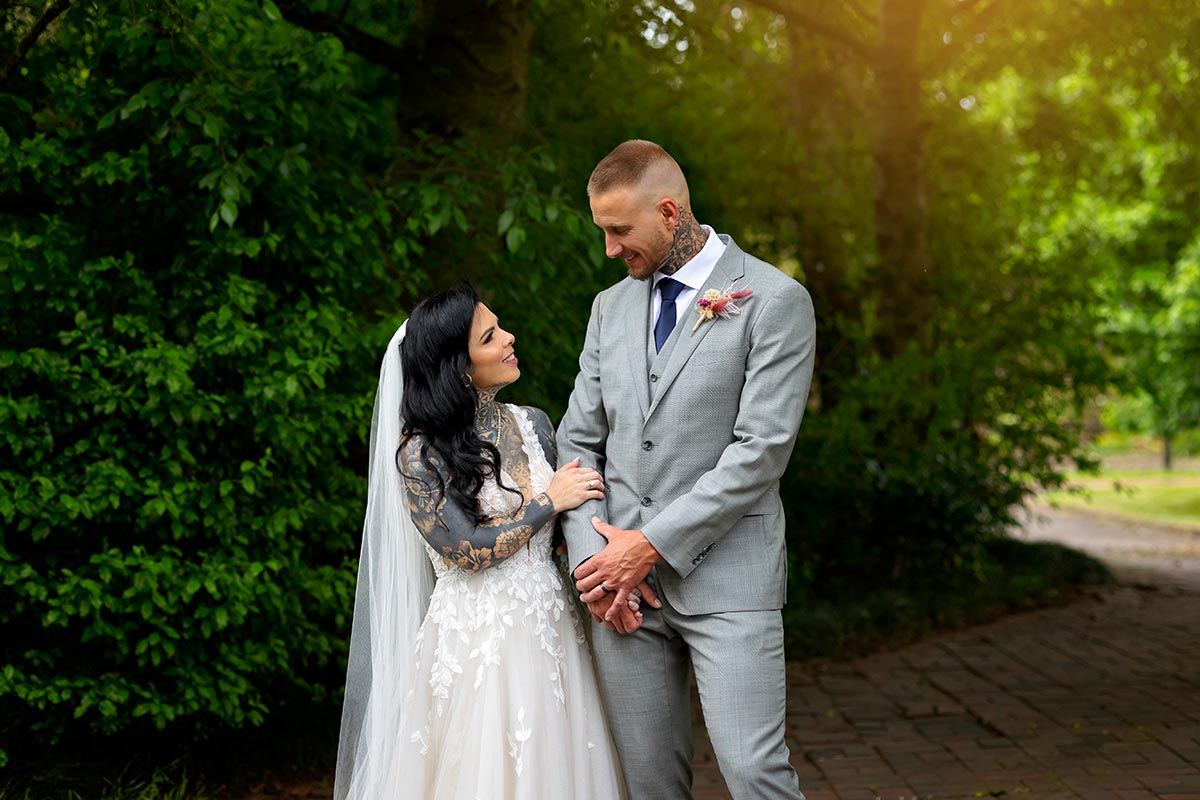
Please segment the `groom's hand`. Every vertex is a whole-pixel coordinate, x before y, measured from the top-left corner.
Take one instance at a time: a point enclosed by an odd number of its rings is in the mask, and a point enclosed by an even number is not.
[[[611,622],[626,609],[633,591],[641,586],[644,599],[656,608],[662,607],[654,592],[643,584],[652,566],[661,560],[661,556],[640,530],[621,530],[593,516],[592,523],[596,531],[606,538],[608,544],[601,552],[578,566],[575,571],[576,587],[581,593],[581,599],[589,605],[607,595],[614,595],[613,600],[605,614],[605,622]]]
[[[588,611],[595,621],[603,624],[609,629],[622,634],[629,634],[641,627],[643,617],[640,611],[636,609],[636,604],[628,604],[624,609],[616,609],[615,604],[615,593],[606,593],[598,600],[587,604]],[[607,618],[611,610],[612,620]]]

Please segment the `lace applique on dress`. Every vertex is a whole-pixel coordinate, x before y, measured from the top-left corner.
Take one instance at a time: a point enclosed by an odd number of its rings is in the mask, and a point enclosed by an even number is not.
[[[495,787],[505,786],[504,800],[535,800],[550,796],[594,800],[621,797],[619,770],[604,719],[581,623],[566,585],[552,557],[553,522],[543,526],[517,552],[474,573],[464,571],[425,544],[438,579],[418,638],[416,672],[402,725],[404,747],[395,774],[405,780],[403,797],[471,800],[482,793],[494,797]],[[530,418],[518,406],[506,406],[521,436],[521,453],[527,461],[529,486],[519,486],[529,499],[545,491],[554,477]],[[521,499],[489,480],[480,492],[481,510],[493,517],[511,516],[524,506]],[[516,485],[505,471],[501,476],[510,487]],[[481,752],[494,754],[481,760]]]
[[[425,545],[438,578],[438,588],[431,601],[426,626],[433,622],[437,632],[436,659],[429,681],[436,703],[435,712],[441,716],[454,683],[470,669],[475,690],[483,684],[485,671],[502,666],[502,645],[508,633],[519,622],[534,637],[537,646],[551,658],[546,676],[559,703],[566,702],[561,680],[564,655],[558,624],[567,609],[563,583],[551,556],[552,523],[536,533],[521,551],[490,568],[471,574],[445,562],[429,545]],[[523,453],[529,465],[531,495],[541,494],[549,485],[554,474],[542,451],[531,421],[522,409],[509,404],[507,408],[521,431]],[[522,507],[522,500],[493,481],[486,482],[480,493],[481,510],[493,518],[512,516]],[[576,644],[585,642],[578,617],[570,615]],[[501,476],[506,484],[513,485],[508,472],[501,467]],[[459,654],[469,642],[464,664]]]

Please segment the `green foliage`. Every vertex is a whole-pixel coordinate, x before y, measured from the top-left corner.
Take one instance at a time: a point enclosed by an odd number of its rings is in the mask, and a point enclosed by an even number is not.
[[[1195,8],[1176,8],[1147,21],[1128,4],[1118,3],[1107,9],[1093,7],[1089,42],[1060,54],[1051,70],[1030,81],[1029,68],[1007,70],[985,88],[998,99],[981,111],[1022,144],[1023,207],[1031,210],[1022,239],[1042,255],[1067,254],[1077,268],[1089,274],[1095,290],[1096,332],[1114,368],[1114,388],[1126,397],[1109,412],[1109,419],[1123,428],[1168,437],[1200,420],[1200,317],[1196,313],[1198,245],[1195,230],[1200,221],[1200,169],[1191,114],[1197,100],[1197,66],[1184,43],[1196,24]],[[1132,19],[1138,35],[1119,33]]]
[[[362,313],[363,297],[393,298],[416,279],[408,261],[389,254],[385,199],[362,180],[360,164],[371,148],[361,137],[371,111],[346,90],[348,71],[338,42],[302,35],[249,3],[138,4],[130,18],[87,5],[72,9],[50,44],[31,54],[25,95],[6,97],[21,109],[0,131],[0,191],[35,194],[53,206],[49,213],[6,221],[0,265],[0,516],[5,522],[0,548],[0,704],[5,731],[32,731],[39,742],[54,742],[67,733],[171,729],[179,733],[260,723],[272,697],[327,698],[344,649],[354,572],[349,562],[362,501],[359,448],[369,417],[377,349],[395,327],[397,304],[380,323]]]
[[[1081,380],[1082,388],[1050,390],[1042,381],[1049,375],[1071,373],[1070,352],[1030,343],[1027,363],[1012,362],[1002,341],[979,335],[923,358],[912,352],[891,361],[876,361],[859,376],[842,384],[839,405],[807,417],[782,489],[789,513],[789,551],[795,562],[789,591],[798,602],[887,579],[893,586],[910,587],[980,572],[982,545],[1015,524],[1014,512],[1038,486],[1059,486],[1063,480],[1054,459],[1062,457],[1089,464],[1068,410],[1079,403],[1090,382]]]
[[[948,575],[941,581],[902,586],[873,584],[844,587],[836,597],[822,596],[805,597],[804,602],[790,603],[784,612],[787,655],[789,659],[818,658],[850,658],[878,650],[882,646],[901,646],[937,630],[953,629],[988,621],[1015,610],[1025,610],[1065,602],[1076,596],[1079,586],[1111,584],[1113,577],[1104,564],[1085,554],[1051,543],[1028,543],[1003,537],[983,541],[975,571]]]
[[[1194,428],[1180,433],[1176,441],[1176,445],[1180,454],[1191,457],[1200,456],[1200,428]]]
[[[1200,238],[1184,249],[1173,262],[1148,265],[1137,270],[1131,279],[1109,289],[1109,305],[1105,330],[1115,340],[1118,359],[1123,372],[1120,384],[1126,395],[1113,405],[1107,417],[1119,430],[1151,433],[1169,440],[1184,430],[1200,423]]]
[[[559,417],[564,411],[577,368],[577,344],[582,341],[592,297],[611,280],[598,267],[604,255],[586,210],[567,188],[560,163],[546,146],[515,146],[498,153],[479,137],[465,136],[452,142],[424,136],[415,145],[397,149],[397,163],[404,165],[404,180],[395,180],[383,190],[392,220],[404,220],[404,228],[413,238],[393,240],[396,257],[413,258],[429,276],[427,283],[438,289],[463,280],[473,283],[503,322],[516,336],[523,377],[505,396],[508,401],[536,405]]]

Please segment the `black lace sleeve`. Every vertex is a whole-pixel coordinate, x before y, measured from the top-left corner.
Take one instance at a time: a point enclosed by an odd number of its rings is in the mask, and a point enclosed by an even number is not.
[[[420,456],[421,440],[415,436],[402,450],[400,459],[405,481],[408,507],[415,524],[431,547],[450,563],[471,574],[486,569],[515,554],[539,530],[554,518],[553,502],[545,492],[534,497],[510,518],[491,520],[477,526],[472,516],[439,489],[442,484]],[[446,476],[439,457],[431,447],[427,455],[444,480]]]
[[[533,424],[539,442],[552,470],[557,469],[557,447],[554,428],[546,412],[536,407],[523,407]]]

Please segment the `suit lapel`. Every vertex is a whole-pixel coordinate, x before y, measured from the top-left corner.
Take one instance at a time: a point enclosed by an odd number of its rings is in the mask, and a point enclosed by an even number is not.
[[[649,281],[635,281],[633,285],[626,303],[624,326],[624,339],[638,402],[643,418],[648,417],[648,407],[650,394],[647,361],[650,297],[651,287]]]
[[[657,383],[655,394],[644,414],[647,418],[654,412],[659,402],[714,324],[719,324],[718,320],[709,320],[693,331],[697,318],[694,313],[689,313],[677,322],[677,339],[661,379]],[[744,254],[730,237],[724,252],[715,265],[708,279],[696,294],[698,301],[708,289],[722,290],[744,275]],[[647,335],[644,331],[648,323],[643,325],[643,353],[647,345]]]

